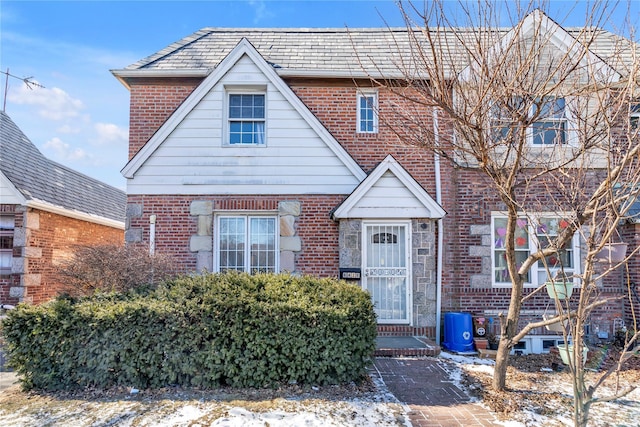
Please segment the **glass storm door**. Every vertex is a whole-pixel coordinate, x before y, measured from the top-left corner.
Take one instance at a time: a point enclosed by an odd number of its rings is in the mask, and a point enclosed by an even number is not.
[[[379,323],[387,324],[392,323],[405,324],[410,322],[410,291],[409,268],[411,264],[409,258],[409,224],[389,223],[364,224],[364,268],[363,287],[371,294],[374,304]]]

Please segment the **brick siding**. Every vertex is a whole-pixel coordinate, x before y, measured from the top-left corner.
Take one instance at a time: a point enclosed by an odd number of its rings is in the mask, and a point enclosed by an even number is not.
[[[15,223],[14,236],[21,235],[25,238],[14,238],[14,263],[18,263],[22,271],[3,276],[0,282],[0,303],[16,303],[20,301],[35,303],[41,303],[57,295],[65,287],[56,273],[57,266],[71,255],[75,247],[82,245],[123,244],[124,238],[123,230],[80,220],[45,211],[17,206],[15,210]]]
[[[491,267],[483,257],[470,253],[471,248],[491,248],[481,234],[471,232],[475,227],[490,226],[491,211],[500,211],[504,208],[488,180],[480,172],[458,169],[443,160],[441,169],[443,206],[447,214],[444,220],[443,283],[442,311],[461,311],[493,318],[498,312],[507,310],[511,290],[494,288],[482,275]],[[434,155],[426,150],[402,144],[399,137],[381,120],[378,133],[366,134],[356,132],[357,100],[358,89],[351,80],[313,80],[288,77],[287,82],[294,92],[368,174],[390,153],[431,195],[435,196]],[[158,250],[169,253],[181,262],[186,272],[196,270],[197,255],[189,251],[189,239],[197,230],[197,219],[189,214],[189,204],[195,200],[212,200],[215,204],[214,210],[239,209],[243,206],[253,210],[275,209],[273,203],[290,198],[285,196],[250,196],[239,198],[201,195],[197,196],[129,196],[129,204],[143,207],[139,217],[129,217],[128,230],[139,232],[140,242],[148,244],[149,215],[154,214],[158,216],[156,244]],[[296,266],[302,273],[335,277],[338,273],[338,225],[328,217],[330,212],[345,196],[297,196],[303,209],[296,226],[304,247],[295,256]],[[165,86],[163,82],[148,82],[132,86],[131,96],[130,157],[138,151],[176,107],[193,91],[198,81],[176,80]],[[396,124],[405,104],[400,97],[382,89],[378,95],[380,115]],[[526,303],[524,319],[537,319],[548,307],[548,297],[542,293]],[[631,309],[621,302],[612,304],[595,312],[593,316],[611,319],[623,315]],[[429,129],[433,122],[432,112],[426,109],[421,113],[425,128]],[[604,293],[620,292],[620,285],[607,281]],[[441,135],[449,135],[452,127],[440,119]],[[549,193],[548,202],[555,196]]]

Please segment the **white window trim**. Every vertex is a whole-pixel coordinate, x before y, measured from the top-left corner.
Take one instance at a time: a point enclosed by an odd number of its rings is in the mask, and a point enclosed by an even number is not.
[[[258,87],[252,86],[244,87],[233,86],[225,88],[223,107],[224,123],[223,128],[224,134],[222,146],[238,148],[243,147],[258,148],[267,146],[268,138],[268,96],[266,87]],[[264,132],[264,144],[232,144],[230,141],[230,123],[232,119],[229,117],[230,99],[230,95],[264,95],[265,103]]]
[[[512,283],[496,282],[495,275],[495,255],[496,251],[493,233],[495,218],[506,218],[508,213],[502,212],[492,212],[491,216],[490,229],[491,265],[491,283],[493,288],[512,288]],[[563,213],[551,212],[537,212],[533,215],[528,215],[530,221],[528,221],[529,227],[529,253],[536,248],[535,229],[535,222],[537,218],[560,218],[569,214],[563,215]],[[581,273],[580,235],[576,231],[572,238],[572,250],[573,272],[574,276]],[[539,260],[530,267],[529,274],[531,281],[523,283],[526,288],[537,288],[545,283],[539,283],[538,278]],[[579,286],[579,280],[575,276],[573,280],[575,286]],[[519,217],[525,218],[528,216],[523,214]]]
[[[266,211],[229,211],[227,212],[219,212],[214,215],[213,251],[214,271],[216,272],[220,272],[220,248],[219,244],[220,218],[241,217],[247,219],[245,226],[248,227],[249,218],[261,217],[259,218],[273,218],[275,221],[275,273],[280,273],[280,237],[279,218],[277,212]],[[250,265],[248,258],[249,250],[245,250],[245,269]],[[250,236],[247,232],[247,238]]]
[[[15,229],[15,215],[1,215],[0,220],[5,226],[11,224],[11,227],[4,227],[0,229],[0,233],[4,236],[10,236],[13,240]],[[13,257],[13,247],[6,249],[0,249],[0,251],[6,254],[9,261],[9,265],[5,268],[0,268],[0,275],[8,275],[12,273],[12,268],[11,261]]]
[[[633,130],[638,130],[635,128],[640,128],[640,103],[632,103],[632,108],[638,108],[638,111],[632,111],[630,114],[629,120],[630,126],[633,122],[635,118],[636,121],[636,126],[631,128]]]
[[[527,141],[530,146],[543,149],[546,147],[558,147],[571,146],[574,139],[574,133],[572,130],[575,120],[570,113],[570,108],[571,98],[563,96],[549,96],[546,98],[559,99],[563,99],[565,104],[564,109],[564,118],[541,118],[534,122],[546,122],[565,123],[565,140],[563,144],[534,144],[534,138],[533,125],[527,128]],[[531,109],[535,108],[533,105]]]
[[[356,132],[362,134],[373,134],[378,133],[378,107],[379,99],[377,91],[360,91],[357,95],[357,111]],[[372,107],[373,111],[373,131],[361,131],[361,120],[362,120],[360,107],[361,99],[366,97],[373,97],[373,103]]]
[[[407,271],[406,281],[407,293],[406,297],[407,311],[406,319],[399,319],[395,320],[387,319],[383,321],[377,320],[381,324],[392,324],[413,325],[413,303],[414,299],[413,294],[413,260],[412,221],[384,220],[363,220],[361,224],[361,268],[364,275],[367,267],[367,258],[368,244],[366,232],[367,227],[372,226],[378,226],[382,227],[391,226],[402,226],[406,227],[407,234],[405,237],[405,260]],[[361,288],[366,291],[366,279],[361,281]]]

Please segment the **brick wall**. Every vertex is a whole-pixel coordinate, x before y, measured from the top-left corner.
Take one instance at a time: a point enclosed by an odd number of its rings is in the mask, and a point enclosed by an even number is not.
[[[123,230],[75,219],[45,211],[16,206],[14,238],[14,269],[10,277],[3,278],[0,290],[2,302],[15,303],[19,301],[41,303],[55,296],[64,287],[56,273],[56,267],[73,253],[74,247],[80,245],[123,244],[124,238]]]
[[[176,109],[192,92],[202,79],[166,79],[160,82],[152,80],[143,80],[131,85],[130,90],[130,117],[129,140],[129,159],[131,159]]]
[[[198,271],[198,253],[191,250],[191,238],[198,235],[198,217],[192,214],[191,207],[193,202],[211,202],[212,213],[237,212],[258,213],[262,212],[276,214],[281,202],[294,201],[300,204],[300,213],[296,219],[295,228],[301,243],[301,250],[294,253],[295,272],[323,277],[338,277],[338,224],[330,219],[330,211],[343,200],[343,196],[251,196],[234,197],[205,195],[189,196],[130,196],[128,197],[127,238],[128,244],[138,244],[149,247],[149,220],[151,215],[156,215],[156,252],[166,254],[177,260],[185,272]]]
[[[490,226],[491,211],[503,210],[503,206],[487,179],[481,173],[455,168],[443,160],[442,165],[442,194],[447,215],[444,220],[443,282],[442,311],[462,311],[493,316],[500,311],[507,311],[510,289],[494,289],[486,279],[487,257],[480,255],[490,249],[490,242],[479,229]],[[431,195],[435,197],[434,158],[430,152],[402,144],[398,136],[381,120],[377,134],[356,133],[357,101],[357,88],[351,80],[315,80],[290,78],[285,80],[298,96],[365,171],[369,172],[390,153]],[[157,249],[173,254],[182,264],[186,271],[194,271],[197,265],[197,255],[189,251],[188,238],[197,232],[197,219],[188,212],[192,200],[210,199],[222,210],[222,202],[237,206],[247,203],[256,206],[284,200],[286,196],[229,198],[210,196],[187,197],[179,196],[130,196],[129,201],[134,211],[140,209],[139,216],[130,216],[127,233],[135,240],[148,245],[149,215],[158,214]],[[295,256],[295,262],[305,273],[331,277],[337,274],[337,225],[328,219],[329,213],[343,197],[299,197],[303,208],[297,224],[304,249]],[[130,158],[148,140],[167,117],[192,91],[198,81],[175,80],[169,83],[149,81],[132,86],[131,97]],[[389,118],[398,130],[398,119],[405,105],[400,97],[384,90],[378,95],[380,116]],[[548,307],[548,297],[541,295],[530,299],[523,314],[537,320]],[[433,117],[430,110],[409,112],[419,115],[425,129],[431,129]],[[600,310],[603,317],[611,318],[621,314],[623,309],[620,305]],[[442,135],[450,133],[445,120],[440,119]],[[605,292],[615,291],[614,287],[606,287]],[[549,189],[541,187],[544,195]],[[547,201],[554,199],[550,193]]]
[[[391,154],[433,196],[435,192],[433,154],[423,149],[404,144],[389,125],[398,126],[399,119],[397,112],[404,103],[397,94],[382,90],[378,94],[379,113],[381,117],[392,117],[392,122],[388,123],[383,120],[379,123],[379,133],[357,133],[357,99],[358,89],[351,80],[310,82],[292,79],[288,81],[292,89],[305,104],[367,173],[373,170],[387,155]],[[428,109],[415,114],[420,114],[425,127],[429,128],[433,126],[433,117]],[[366,87],[363,82],[361,87]]]

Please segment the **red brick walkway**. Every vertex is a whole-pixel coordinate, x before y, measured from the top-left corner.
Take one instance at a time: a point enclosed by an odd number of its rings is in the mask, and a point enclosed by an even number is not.
[[[501,425],[492,413],[478,404],[471,401],[468,395],[451,381],[449,373],[451,366],[448,362],[434,358],[413,359],[407,358],[376,358],[375,367],[389,390],[396,398],[410,407],[410,420],[414,427],[433,427],[437,426],[456,427],[497,426]]]

